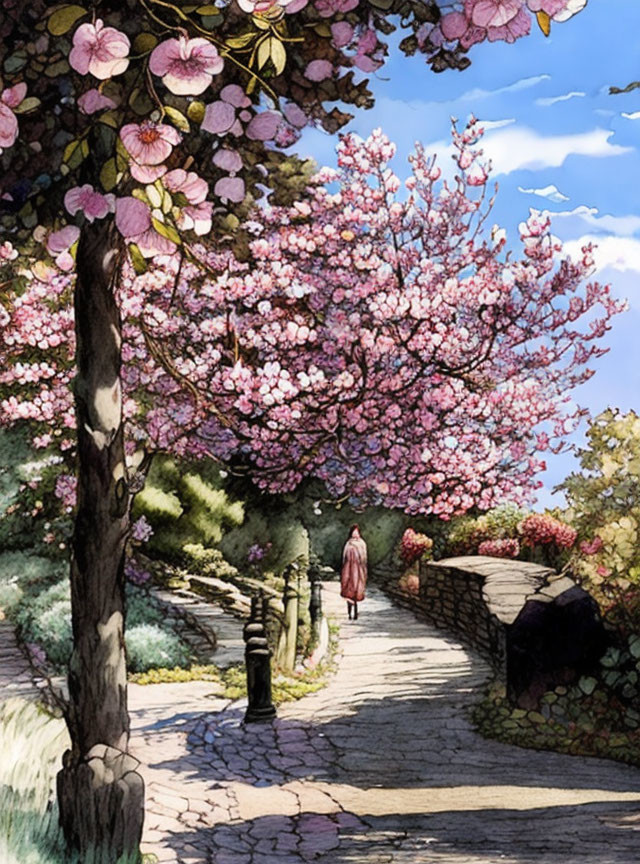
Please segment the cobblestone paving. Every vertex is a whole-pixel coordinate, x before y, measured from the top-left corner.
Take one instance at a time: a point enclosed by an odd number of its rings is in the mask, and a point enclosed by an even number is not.
[[[2,612],[0,610],[0,698],[5,699],[16,697],[21,697],[27,699],[38,698],[41,694],[35,680],[29,663],[17,642],[14,629],[11,623],[2,617]],[[40,682],[44,685],[47,682]]]
[[[478,656],[398,607],[372,588],[358,622],[348,622],[335,583],[325,589],[325,607],[341,617],[341,657],[337,673],[324,690],[281,708],[273,723],[242,726],[244,705],[215,698],[206,682],[130,688],[134,753],[143,762],[149,792],[144,851],[154,851],[162,862],[186,864],[358,864],[561,864],[632,864],[640,859],[640,771],[613,762],[526,750],[484,740],[474,732],[466,716],[489,672]]]

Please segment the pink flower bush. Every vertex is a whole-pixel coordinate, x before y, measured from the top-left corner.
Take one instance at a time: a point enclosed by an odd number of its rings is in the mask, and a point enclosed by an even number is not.
[[[580,552],[589,556],[597,554],[602,548],[604,544],[601,538],[597,535],[590,541],[582,541],[579,546]]]
[[[68,474],[62,474],[57,477],[55,488],[55,496],[60,499],[66,512],[69,513],[76,507],[76,496],[77,482],[76,477]]]
[[[400,555],[405,566],[409,566],[431,551],[433,547],[433,540],[423,533],[419,533],[411,528],[407,528],[403,534],[400,545]]]
[[[74,187],[67,192],[64,198],[64,206],[72,216],[81,211],[89,222],[103,218],[109,213],[114,211],[115,205],[115,196],[111,194],[102,194],[89,184],[85,184],[81,187]]]
[[[73,35],[73,46],[69,56],[69,63],[71,67],[82,75],[90,74],[99,79],[104,80],[123,73],[128,68],[129,60],[130,43],[126,34],[112,27],[105,27],[102,19],[97,19],[94,23],[85,23],[79,26]]]
[[[531,546],[555,544],[559,549],[567,549],[573,546],[577,537],[577,530],[547,514],[541,514],[533,513],[522,522],[520,529],[523,545]]]
[[[210,86],[214,76],[222,71],[224,63],[215,46],[205,39],[201,38],[189,39],[182,35],[177,39],[168,39],[157,45],[150,56],[149,67],[152,73],[161,77],[164,84],[175,95],[200,95]]]
[[[18,134],[18,121],[13,109],[17,108],[24,99],[27,91],[27,84],[21,83],[6,89],[0,95],[0,153],[4,149],[12,146],[17,138]]]
[[[487,540],[480,543],[477,550],[477,554],[495,557],[516,559],[520,552],[520,545],[517,539],[511,538],[509,539],[501,539]]]

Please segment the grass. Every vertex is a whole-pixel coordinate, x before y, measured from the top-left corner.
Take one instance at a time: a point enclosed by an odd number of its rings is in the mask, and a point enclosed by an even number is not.
[[[0,703],[0,841],[0,863],[5,864],[100,864],[101,856],[90,856],[94,861],[79,860],[65,850],[63,838],[58,822],[58,812],[55,800],[55,787],[56,775],[61,766],[62,754],[70,745],[66,724],[35,703],[16,698]],[[142,857],[142,864],[157,864],[156,855],[147,855]],[[118,864],[138,864],[130,860],[121,860]]]
[[[219,685],[219,697],[233,700],[245,698],[247,693],[245,664],[235,664],[222,670],[214,664],[209,665],[194,665],[187,669],[178,667],[170,668],[155,668],[142,673],[128,675],[130,682],[145,685],[163,683],[183,683],[200,680],[209,681]],[[339,626],[329,621],[329,646],[326,658],[319,666],[313,669],[305,669],[301,673],[283,674],[276,671],[272,678],[272,697],[275,705],[297,700],[326,686],[328,678],[334,668],[338,641]]]

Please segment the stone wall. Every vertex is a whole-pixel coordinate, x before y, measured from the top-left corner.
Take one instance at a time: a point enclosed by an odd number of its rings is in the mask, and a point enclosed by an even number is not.
[[[570,681],[590,670],[606,648],[606,638],[598,607],[594,600],[568,576],[561,577],[552,569],[531,563],[484,556],[464,556],[432,562],[421,562],[417,575],[399,580],[387,572],[383,578],[386,589],[402,602],[418,611],[436,626],[453,632],[463,641],[479,650],[492,664],[498,678],[504,682],[513,701],[525,707],[533,706],[545,690]]]

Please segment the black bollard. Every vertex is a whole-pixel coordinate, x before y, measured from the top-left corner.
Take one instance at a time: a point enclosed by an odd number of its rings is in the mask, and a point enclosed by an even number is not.
[[[312,626],[314,630],[322,617],[322,585],[320,579],[320,575],[316,568],[310,568],[309,572],[310,590],[310,596],[309,609]]]
[[[262,592],[252,595],[250,617],[243,630],[243,637],[246,644],[245,653],[245,659],[247,679],[248,705],[244,720],[245,723],[269,721],[276,716],[276,710],[272,703],[270,651],[266,637],[264,623],[264,616],[266,605]]]

